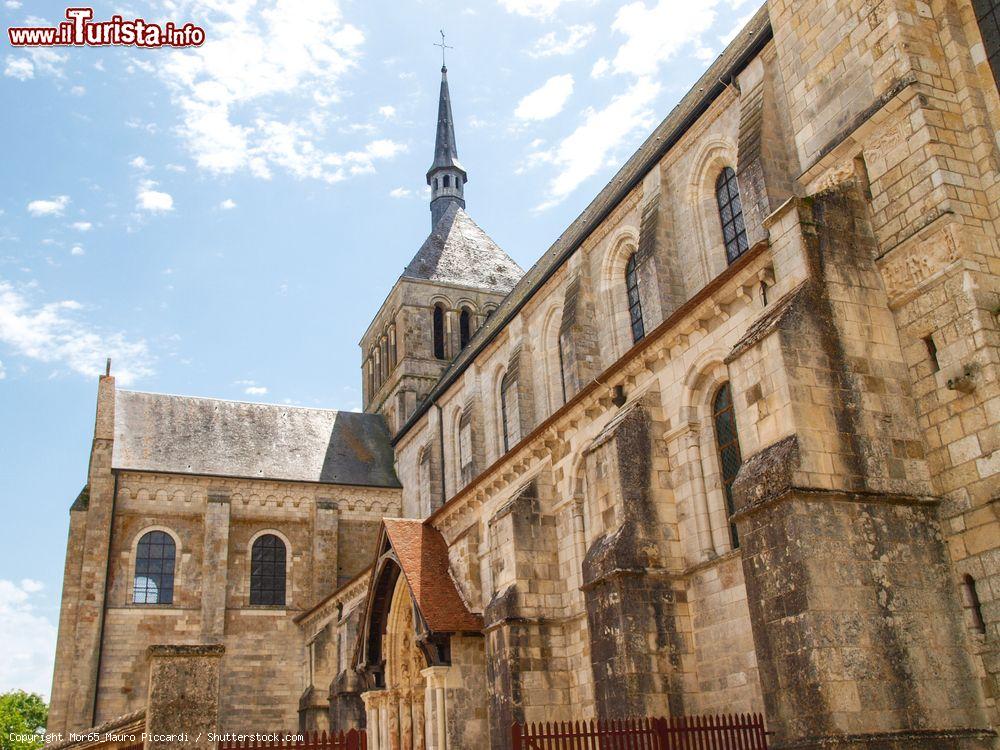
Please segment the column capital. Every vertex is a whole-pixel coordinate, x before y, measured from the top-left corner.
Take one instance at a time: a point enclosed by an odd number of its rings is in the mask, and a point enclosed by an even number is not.
[[[447,666],[433,666],[423,669],[420,673],[427,681],[428,687],[435,688],[444,688],[446,679],[451,667]]]

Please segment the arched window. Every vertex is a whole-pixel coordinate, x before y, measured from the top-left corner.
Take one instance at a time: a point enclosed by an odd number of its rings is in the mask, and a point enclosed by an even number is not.
[[[251,552],[250,605],[284,605],[286,590],[286,550],[284,542],[274,534],[264,534],[254,541]]]
[[[142,536],[137,546],[133,592],[133,604],[172,604],[173,595],[176,548],[173,538],[164,531],[151,531]]]
[[[633,343],[637,343],[644,338],[644,329],[641,304],[636,265],[636,255],[634,252],[629,258],[626,265],[625,278],[630,319],[630,324]]]
[[[460,328],[460,345],[463,350],[468,344],[471,338],[472,333],[471,328],[471,314],[468,308],[463,308],[460,314],[459,326]]]
[[[984,43],[984,49],[998,87],[1000,87],[1000,2],[996,0],[973,0],[973,6]]]
[[[434,307],[433,318],[433,342],[434,356],[438,359],[445,359],[444,319],[444,309],[440,304]]]
[[[741,452],[738,437],[731,388],[728,381],[718,389],[712,403],[716,441],[726,503],[727,515],[731,516],[735,511],[732,486],[742,463]],[[731,537],[734,548],[739,546],[737,531],[734,523],[730,522]]]
[[[729,263],[733,262],[748,249],[748,245],[737,180],[734,170],[726,166],[720,173],[716,181],[715,189],[722,227],[727,259]]]
[[[446,174],[443,178],[443,187],[448,188],[450,187],[450,176]]]
[[[500,390],[502,436],[504,452],[508,451],[520,441],[520,422],[517,390],[519,385],[516,376],[513,372],[509,372],[501,379]]]

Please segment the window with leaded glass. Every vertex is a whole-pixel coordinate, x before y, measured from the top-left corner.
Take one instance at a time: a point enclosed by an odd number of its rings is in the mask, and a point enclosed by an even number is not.
[[[748,249],[748,241],[747,237],[736,175],[733,169],[729,167],[725,167],[717,178],[715,189],[722,227],[727,259],[728,263],[732,263]]]
[[[504,452],[508,451],[520,441],[520,424],[517,388],[518,384],[516,376],[512,373],[507,373],[501,381],[500,391],[501,409],[502,433]]]
[[[973,6],[984,44],[985,53],[990,65],[996,83],[1000,88],[1000,0],[973,0]]]
[[[713,417],[718,454],[728,516],[733,516],[735,509],[732,486],[741,466],[742,462],[730,384],[727,382],[719,388],[713,400]],[[740,545],[735,524],[730,521],[730,530],[734,549]]]
[[[284,605],[286,592],[286,548],[284,542],[274,534],[264,534],[254,541],[251,553],[250,605]]]
[[[633,343],[640,341],[644,336],[644,329],[636,263],[636,256],[634,252],[627,261],[625,277],[630,320],[630,326]]]
[[[137,546],[133,592],[133,604],[172,604],[176,548],[173,538],[163,531],[151,531],[142,536]]]

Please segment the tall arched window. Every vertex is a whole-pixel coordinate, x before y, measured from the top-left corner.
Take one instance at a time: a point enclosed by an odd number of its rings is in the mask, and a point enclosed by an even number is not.
[[[463,308],[460,314],[459,324],[460,330],[460,345],[463,350],[467,346],[471,338],[472,332],[471,314],[468,308]]]
[[[744,220],[736,175],[733,169],[726,166],[720,173],[716,181],[715,189],[722,227],[727,259],[729,263],[733,262],[748,249],[748,240],[746,234]]]
[[[284,605],[286,590],[286,550],[284,542],[274,534],[264,534],[254,541],[251,552],[250,605]]]
[[[505,453],[520,441],[520,424],[518,400],[517,395],[518,381],[515,373],[509,372],[501,379],[500,390],[501,414],[503,447]]]
[[[644,338],[644,328],[642,316],[642,310],[637,273],[636,253],[629,256],[626,266],[625,277],[629,310],[631,331],[633,343],[637,343]]]
[[[151,531],[142,536],[137,546],[133,592],[133,604],[172,604],[176,547],[173,538],[164,531]]]
[[[726,505],[727,515],[732,516],[735,510],[732,486],[742,463],[741,452],[738,437],[731,388],[728,381],[718,389],[713,400],[713,419]],[[740,546],[735,524],[730,520],[730,526],[733,548]]]
[[[440,304],[434,307],[433,318],[433,342],[434,356],[438,359],[445,359],[444,319],[444,309]]]

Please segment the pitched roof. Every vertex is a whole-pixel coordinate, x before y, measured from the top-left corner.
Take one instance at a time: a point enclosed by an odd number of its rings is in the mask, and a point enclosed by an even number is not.
[[[381,415],[117,390],[115,401],[115,436],[111,466],[116,469],[389,487],[400,487],[394,470],[388,430]]]
[[[453,203],[446,210],[428,237],[404,270],[402,276],[406,277],[475,287],[506,294],[513,288],[524,272],[472,219],[457,203]]]
[[[473,613],[467,607],[450,575],[447,544],[439,531],[419,520],[385,518],[383,523],[391,545],[398,559],[414,602],[431,631],[440,633],[459,632],[478,632],[484,628],[482,617]]]

